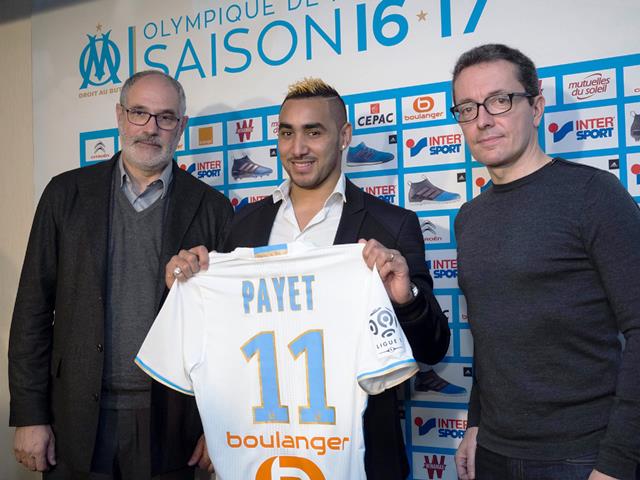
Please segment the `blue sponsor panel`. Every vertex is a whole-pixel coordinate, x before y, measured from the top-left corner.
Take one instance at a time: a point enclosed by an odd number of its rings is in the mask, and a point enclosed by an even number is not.
[[[469,400],[469,394],[471,389],[472,379],[471,364],[449,363],[442,362],[432,367],[422,368],[411,380],[412,400],[461,404],[466,404]]]
[[[118,129],[108,129],[97,131],[80,133],[80,166],[85,167],[103,161],[109,160],[119,149]]]
[[[192,126],[189,127],[190,146],[189,144],[190,150],[194,150],[218,147],[224,146],[223,129],[222,123],[218,122],[212,123]]]
[[[449,454],[436,453],[430,452],[413,452],[412,458],[413,470],[412,474],[414,479],[419,480],[458,480],[457,476],[454,456]]]
[[[441,171],[430,171],[414,173],[404,175],[405,186],[404,191],[405,195],[404,202],[404,207],[418,212],[439,210],[458,209],[466,200],[466,173],[462,170],[443,170]]]
[[[395,175],[387,175],[383,176],[350,178],[355,184],[364,191],[380,199],[393,204],[398,205],[398,177]]]
[[[264,146],[260,147],[246,148],[228,150],[228,184],[236,184],[277,179],[277,165],[278,163],[277,150],[275,146]]]
[[[592,108],[576,109],[560,112],[545,113],[545,127],[546,150],[548,154],[618,148],[618,115],[616,106],[605,106]]]
[[[404,166],[407,167],[443,164],[446,163],[464,163],[465,159],[465,147],[461,131],[459,125],[445,125],[404,131]]]
[[[385,99],[362,103],[358,103],[354,105],[354,112],[353,126],[356,131],[361,129],[377,127],[392,127],[396,125],[396,104],[395,99]]]
[[[620,160],[618,156],[600,156],[588,157],[583,156],[576,158],[569,158],[568,160],[581,164],[591,166],[611,173],[615,175],[620,179]]]
[[[224,184],[223,154],[220,152],[206,153],[180,156],[178,160],[179,167],[211,186],[220,186]]]
[[[403,97],[401,101],[402,109],[402,123],[406,124],[441,121],[447,119],[447,109],[446,94],[443,92],[427,94],[407,97]]]
[[[640,102],[625,104],[625,116],[624,120],[625,138],[626,147],[640,147]]]
[[[417,407],[411,407],[411,417],[412,429],[411,436],[413,445],[418,446],[428,446],[453,450],[457,448],[464,435],[467,426],[466,411],[458,409],[436,409]]]
[[[633,153],[627,155],[628,174],[627,175],[627,188],[631,195],[636,197],[640,196],[640,153]]]
[[[616,74],[615,69],[606,69],[563,76],[563,98],[565,104],[576,103],[607,99],[612,99],[616,97]]]
[[[397,170],[397,134],[394,132],[384,132],[366,135],[354,135],[351,144],[347,149],[346,155],[343,156],[343,171],[346,173],[376,171],[389,169],[393,170]]]
[[[420,226],[424,241],[427,248],[431,245],[438,245],[451,244],[452,237],[451,226],[451,217],[447,215],[434,215],[432,216],[420,216],[419,219]]]
[[[434,281],[434,289],[457,289],[458,285],[457,281],[458,277],[457,258],[457,253],[455,249],[448,249],[436,250],[428,249],[425,253],[426,265]]]

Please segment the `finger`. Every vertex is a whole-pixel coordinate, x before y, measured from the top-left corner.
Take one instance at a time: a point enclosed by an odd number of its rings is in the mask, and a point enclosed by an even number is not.
[[[48,466],[45,454],[43,453],[41,454],[37,454],[35,460],[35,467],[37,471],[41,471],[41,472],[46,470]]]
[[[476,476],[475,467],[475,461],[476,449],[474,445],[467,450],[467,458],[466,465],[467,475],[469,480],[475,480]]]
[[[194,252],[185,250],[181,250],[178,255],[181,261],[177,265],[184,270],[188,269],[194,274],[200,271],[200,263],[199,259],[198,254]]]
[[[200,460],[202,456],[204,449],[204,438],[202,435],[199,439],[189,460],[188,463],[189,466],[193,466],[197,464]]]
[[[47,448],[47,459],[49,464],[52,465],[56,465],[55,444],[55,439],[52,434],[50,441]]]
[[[195,254],[197,257],[200,270],[207,270],[209,265],[209,253],[206,247],[202,245],[189,249],[189,252]]]

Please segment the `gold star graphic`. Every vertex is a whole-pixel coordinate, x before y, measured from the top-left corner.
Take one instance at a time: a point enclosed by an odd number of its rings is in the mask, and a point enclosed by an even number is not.
[[[422,10],[417,14],[418,20],[419,21],[426,21],[427,13]]]
[[[99,22],[96,26],[96,30],[97,32],[101,32],[103,27],[104,26],[100,23]]]

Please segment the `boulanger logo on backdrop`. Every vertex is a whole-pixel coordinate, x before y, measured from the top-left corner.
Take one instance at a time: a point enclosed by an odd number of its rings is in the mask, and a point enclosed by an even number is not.
[[[362,1],[358,3],[313,0],[292,0],[272,2],[215,2],[224,4],[197,11],[188,11],[165,18],[143,19],[135,25],[103,32],[103,25],[97,24],[95,33],[79,32],[82,42],[79,47],[79,88],[81,92],[94,87],[99,88],[80,98],[115,92],[101,87],[114,87],[138,70],[159,69],[179,80],[184,73],[202,79],[246,72],[258,64],[274,67],[282,66],[293,60],[313,61],[318,56],[352,53],[363,54],[376,46],[393,47],[401,44],[418,25],[424,25],[424,30],[438,28],[441,37],[451,37],[454,33],[453,22],[466,24],[461,35],[474,33],[486,6],[487,0],[476,0],[470,11],[461,12],[451,0],[440,0],[440,10],[426,12],[403,0],[381,0],[376,3]]]

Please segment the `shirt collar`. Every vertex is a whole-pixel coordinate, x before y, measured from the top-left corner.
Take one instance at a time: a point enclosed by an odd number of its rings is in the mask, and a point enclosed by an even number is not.
[[[148,188],[153,185],[160,184],[162,187],[162,194],[160,198],[163,198],[167,195],[169,186],[172,180],[173,175],[172,170],[173,165],[171,160],[163,170],[159,178],[150,184],[146,187]],[[118,165],[120,173],[120,189],[126,184],[133,193],[133,184],[124,166],[122,155],[120,155],[118,161]],[[136,196],[140,195],[145,192],[138,192]]]
[[[325,201],[324,206],[326,207],[334,198],[346,204],[346,196],[345,192],[346,184],[346,178],[343,172],[339,178],[335,186],[333,191]],[[280,201],[282,201],[285,206],[290,200],[290,188],[291,186],[290,179],[286,179],[275,189],[272,195],[274,204]]]

